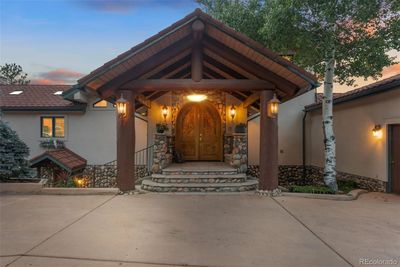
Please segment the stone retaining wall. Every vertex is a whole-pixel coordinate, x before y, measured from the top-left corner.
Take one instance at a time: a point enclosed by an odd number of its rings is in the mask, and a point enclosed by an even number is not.
[[[232,133],[234,134],[224,136],[224,161],[229,164],[233,167],[237,169],[239,173],[247,173],[247,166],[248,161],[247,152],[247,134],[243,133]]]
[[[279,181],[279,185],[284,186],[304,184],[318,184],[323,185],[323,168],[320,167],[307,165],[305,169],[305,180],[303,180],[303,165],[280,165],[278,177]],[[354,181],[358,184],[360,188],[370,191],[385,192],[387,183],[376,179],[370,178],[343,172],[337,172],[337,180],[347,180]],[[250,165],[247,171],[248,175],[259,178],[259,165]]]
[[[172,155],[169,150],[169,145],[168,141],[172,139],[165,134],[162,134],[156,133],[154,137],[154,155],[153,164],[151,168],[151,172],[154,173],[162,173],[162,169],[163,169],[172,163]]]

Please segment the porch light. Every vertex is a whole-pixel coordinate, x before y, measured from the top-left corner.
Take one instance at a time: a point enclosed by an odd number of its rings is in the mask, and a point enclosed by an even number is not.
[[[268,114],[269,116],[274,118],[278,114],[280,101],[277,99],[276,94],[274,94],[272,99],[268,102]]]
[[[195,102],[199,102],[203,101],[207,99],[207,96],[203,94],[191,94],[193,95],[188,95],[187,98],[189,101]]]
[[[383,135],[381,125],[375,125],[373,129],[372,130],[373,136],[378,139],[381,139]]]
[[[166,121],[166,118],[168,114],[168,107],[164,105],[162,108],[162,116],[164,117],[164,121]]]
[[[123,96],[121,92],[121,97],[116,101],[116,105],[118,114],[121,118],[123,118],[127,116],[127,106],[128,102],[125,98],[124,100]]]
[[[233,104],[230,109],[230,115],[232,119],[233,120],[236,115],[236,108]]]

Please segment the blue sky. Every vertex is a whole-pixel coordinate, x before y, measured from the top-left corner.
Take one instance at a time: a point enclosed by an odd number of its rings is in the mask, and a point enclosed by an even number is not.
[[[0,0],[0,64],[15,62],[21,65],[33,83],[50,84],[74,84],[76,80],[113,58],[192,12],[199,5],[193,0]],[[383,70],[383,79],[400,72],[400,63]],[[346,86],[335,85],[335,92],[341,92],[353,89]],[[366,80],[359,78],[356,83],[360,86],[374,82],[371,78]],[[400,55],[399,51],[391,51],[391,55],[396,56]]]
[[[80,76],[89,72],[173,23],[191,12],[198,6],[193,0],[137,0],[133,1],[121,0],[0,0],[0,65],[10,61],[21,65],[34,83],[72,83]]]

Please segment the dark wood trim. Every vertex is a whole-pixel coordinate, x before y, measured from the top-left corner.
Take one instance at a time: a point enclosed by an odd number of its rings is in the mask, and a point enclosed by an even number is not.
[[[192,90],[204,89],[219,90],[237,90],[241,91],[258,90],[275,90],[275,86],[268,81],[260,80],[233,80],[221,79],[203,80],[199,82],[196,82],[190,79],[158,79],[154,80],[137,80],[125,85],[121,90],[133,90],[137,92],[141,92],[151,90],[165,90],[169,91]]]
[[[203,22],[200,20],[195,20],[192,24],[193,45],[192,46],[191,69],[191,76],[192,80],[198,82],[202,80],[203,76],[203,52],[202,41],[204,30],[205,27]]]
[[[113,91],[117,90],[127,83],[135,79],[155,68],[159,65],[172,58],[177,56],[191,46],[191,36],[188,36],[172,44],[149,58],[143,62],[138,64],[127,71],[120,75],[98,88],[98,91],[102,97],[102,98],[106,98],[110,96],[115,93]]]
[[[126,117],[117,116],[117,177],[116,181],[117,183],[117,187],[122,191],[135,190],[135,121],[135,95],[132,91],[128,90],[129,91],[119,91],[118,93],[123,95],[124,98],[128,101]]]
[[[203,39],[203,42],[206,48],[222,57],[227,61],[244,69],[261,79],[268,81],[274,84],[277,88],[282,90],[291,95],[295,94],[299,88],[294,84],[262,66],[223,44],[209,36],[205,36]]]
[[[244,100],[242,104],[244,108],[246,108],[251,105],[260,98],[260,93],[258,92],[256,92],[252,94]]]
[[[262,190],[275,190],[278,186],[278,131],[277,118],[272,118],[268,116],[268,104],[269,100],[273,98],[273,92],[264,90],[265,91],[261,91],[260,98],[260,106],[261,104],[260,113],[260,160],[259,164],[260,168],[259,187]]]

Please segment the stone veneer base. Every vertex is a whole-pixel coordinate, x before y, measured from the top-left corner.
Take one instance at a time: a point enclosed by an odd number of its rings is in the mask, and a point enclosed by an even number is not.
[[[323,184],[323,168],[315,166],[307,165],[305,170],[306,174],[306,178],[303,182],[303,165],[280,165],[278,177],[280,186],[287,187],[291,185],[296,185],[304,183],[307,184]],[[386,182],[379,180],[343,172],[337,172],[337,180],[346,181],[344,180],[355,181],[359,185],[360,189],[364,189],[369,191],[380,192],[386,192]],[[259,178],[259,165],[250,165],[247,174],[255,178]]]

